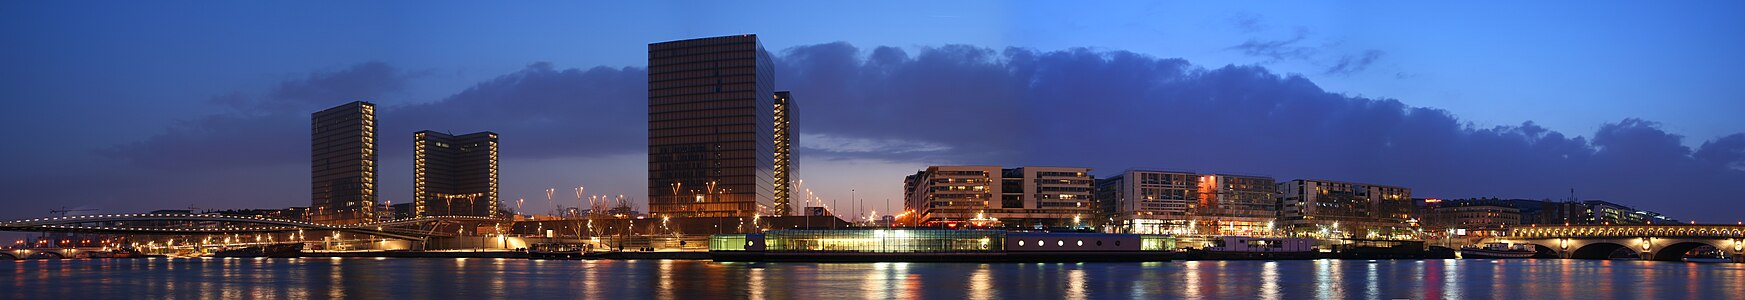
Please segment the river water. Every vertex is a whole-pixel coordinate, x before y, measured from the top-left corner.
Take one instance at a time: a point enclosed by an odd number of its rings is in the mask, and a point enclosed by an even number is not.
[[[145,259],[25,261],[10,263],[9,279],[0,290],[0,299],[154,299],[187,298],[300,299],[311,298],[418,299],[520,298],[525,299],[819,299],[842,298],[891,299],[1074,299],[1093,298],[1286,299],[1745,299],[1745,264],[1702,264],[1673,262],[1558,260],[1426,260],[1188,261],[1141,263],[719,263],[707,261],[659,260],[548,261],[513,259],[450,259],[305,258],[299,259]]]

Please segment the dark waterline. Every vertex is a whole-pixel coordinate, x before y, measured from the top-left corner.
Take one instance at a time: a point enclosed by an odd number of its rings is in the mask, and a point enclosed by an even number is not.
[[[9,299],[97,299],[234,298],[271,299],[335,298],[398,299],[466,299],[485,298],[690,299],[749,298],[988,299],[1011,298],[1052,299],[1114,298],[1264,299],[1745,299],[1745,264],[1705,264],[1641,261],[1537,260],[1439,260],[1185,261],[1142,263],[724,263],[672,260],[592,261],[549,261],[510,259],[152,259],[28,261],[11,263],[4,296]]]

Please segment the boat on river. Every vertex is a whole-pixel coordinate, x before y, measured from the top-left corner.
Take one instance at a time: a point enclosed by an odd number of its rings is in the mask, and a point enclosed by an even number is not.
[[[529,246],[526,250],[528,259],[584,259],[598,257],[592,252],[592,248],[590,244],[569,243],[536,243]]]
[[[296,257],[301,256],[301,252],[304,245],[301,243],[288,243],[284,244],[273,244],[261,246],[250,246],[241,248],[225,249],[214,252],[213,257],[239,257],[243,258],[254,257],[268,257],[273,258]]]
[[[1477,247],[1473,247],[1469,246],[1461,248],[1460,252],[1463,258],[1530,258],[1537,254],[1537,249],[1535,245],[1525,244],[1488,243]]]

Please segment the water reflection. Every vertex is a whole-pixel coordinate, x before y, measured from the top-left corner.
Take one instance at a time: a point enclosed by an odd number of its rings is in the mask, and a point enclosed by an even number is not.
[[[1067,283],[1068,289],[1066,295],[1068,299],[1086,299],[1087,293],[1086,286],[1088,279],[1083,269],[1079,268],[1075,268],[1068,271],[1068,276]]]
[[[500,298],[660,298],[664,299],[773,298],[983,299],[1020,298],[1058,299],[1107,298],[1361,299],[1498,297],[1515,299],[1634,298],[1679,299],[1744,299],[1745,264],[1704,264],[1562,260],[1239,261],[1186,261],[1155,263],[1015,264],[989,263],[874,263],[852,264],[781,263],[718,263],[703,261],[560,261],[425,259],[273,259],[251,260],[162,259],[158,260],[88,260],[12,262],[6,289],[0,289],[0,299],[171,298]]]
[[[969,290],[970,294],[969,299],[977,300],[994,299],[997,297],[993,290],[993,286],[992,272],[989,268],[989,264],[980,264],[969,278],[970,288]]]
[[[1269,261],[1263,264],[1261,280],[1260,299],[1282,299],[1282,294],[1279,288],[1278,262]]]
[[[1186,266],[1183,272],[1185,287],[1179,290],[1184,292],[1184,298],[1195,299],[1199,299],[1203,296],[1199,292],[1202,286],[1200,280],[1200,265],[1201,261],[1190,261],[1182,263]]]

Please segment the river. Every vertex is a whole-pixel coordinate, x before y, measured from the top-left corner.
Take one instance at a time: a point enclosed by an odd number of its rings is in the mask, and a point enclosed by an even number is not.
[[[29,261],[11,262],[10,279],[1,295],[8,299],[169,299],[173,298],[278,299],[333,298],[392,299],[731,299],[856,298],[879,299],[1082,299],[1121,298],[1270,299],[1745,299],[1745,264],[1705,264],[1641,261],[1536,260],[1428,260],[1186,261],[1142,263],[719,263],[707,261],[653,260],[550,261],[513,259],[456,259],[305,258],[299,259],[144,259]]]

